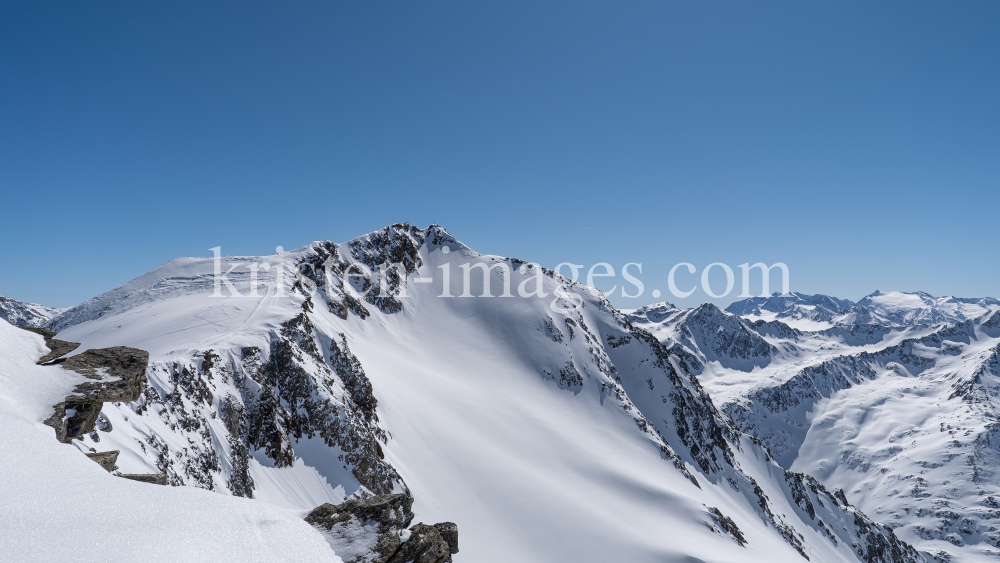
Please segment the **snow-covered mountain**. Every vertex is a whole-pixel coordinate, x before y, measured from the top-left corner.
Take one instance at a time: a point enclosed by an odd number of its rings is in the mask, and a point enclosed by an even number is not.
[[[776,293],[769,297],[755,297],[735,302],[726,308],[727,312],[753,320],[781,321],[795,328],[812,331],[820,330],[834,326],[875,325],[898,328],[941,323],[954,323],[981,317],[991,311],[1000,310],[1000,300],[993,298],[975,298],[935,297],[923,292],[888,292],[876,291],[856,303],[846,300],[824,295],[808,295],[797,293],[783,295]]]
[[[51,319],[65,311],[65,309],[55,309],[35,304],[31,304],[0,296],[0,318],[13,326],[22,327],[39,327],[49,323]]]
[[[935,298],[925,294],[875,292],[832,320],[830,329],[808,331],[793,328],[780,321],[760,319],[759,308],[730,307],[745,312],[739,335],[751,330],[773,347],[766,361],[757,358],[751,371],[744,362],[747,347],[712,358],[705,348],[719,349],[714,343],[690,340],[688,333],[734,335],[734,315],[698,315],[699,325],[691,328],[676,321],[693,313],[674,310],[670,316],[647,318],[631,314],[633,324],[647,329],[682,356],[687,353],[703,362],[690,364],[716,405],[744,432],[760,440],[784,468],[812,475],[831,489],[842,489],[863,511],[893,527],[899,537],[941,561],[980,561],[1000,556],[1000,426],[1000,310],[995,299]]]
[[[1000,300],[993,298],[975,298],[935,297],[923,292],[910,293],[900,292],[885,292],[877,291],[862,299],[854,307],[858,309],[863,308],[878,318],[881,323],[893,326],[902,326],[925,325],[941,323],[956,323],[979,318],[992,311],[1000,310]]]
[[[519,260],[478,254],[435,225],[423,230],[402,223],[342,244],[320,242],[272,257],[225,257],[218,297],[213,259],[181,258],[57,316],[50,324],[62,340],[83,343],[76,353],[119,344],[149,351],[147,378],[138,401],[105,404],[99,426],[76,445],[85,450],[121,450],[117,465],[128,473],[166,472],[171,482],[303,511],[359,491],[408,493],[418,520],[456,522],[463,532],[460,560],[483,562],[824,561],[912,562],[923,556],[853,505],[862,499],[780,466],[757,437],[739,430],[702,386],[724,372],[752,379],[790,356],[812,352],[800,333],[778,322],[750,322],[708,306],[685,312],[665,305],[623,315],[598,293],[544,269]]]
[[[851,301],[824,295],[807,295],[793,292],[786,295],[775,293],[769,297],[754,297],[735,302],[726,308],[727,312],[740,316],[756,318],[764,320],[774,320],[779,319],[786,322],[803,321],[807,322],[812,321],[822,323],[831,321],[835,318],[847,312],[855,304]]]

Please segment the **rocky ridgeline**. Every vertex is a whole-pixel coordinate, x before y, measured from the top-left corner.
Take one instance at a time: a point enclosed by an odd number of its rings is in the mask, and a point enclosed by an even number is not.
[[[802,320],[826,322],[841,326],[862,325],[902,328],[923,325],[927,326],[943,323],[957,323],[974,319],[986,310],[1000,306],[1000,300],[992,298],[976,298],[934,297],[924,292],[906,293],[877,291],[856,302],[824,295],[807,295],[799,293],[780,294],[776,292],[768,297],[754,297],[734,302],[726,308],[727,312],[740,316],[773,316],[779,320]]]
[[[420,265],[418,250],[423,244],[459,244],[438,226],[423,230],[398,223],[344,245],[327,242],[313,244],[309,253],[297,263],[294,289],[309,290],[305,285],[316,284],[318,293],[302,302],[302,311],[268,333],[265,345],[198,350],[189,358],[155,362],[149,366],[139,395],[116,405],[127,420],[144,427],[138,450],[133,451],[168,476],[170,483],[218,490],[220,484],[236,496],[254,497],[255,484],[249,472],[253,451],[264,453],[279,468],[293,465],[296,444],[303,439],[318,439],[337,452],[340,463],[367,489],[375,494],[409,493],[404,480],[384,456],[383,446],[390,439],[376,415],[378,402],[362,366],[342,334],[325,335],[312,322],[321,307],[343,318],[353,315],[363,321],[370,317],[372,308],[391,314],[403,310],[399,294],[406,275]],[[373,288],[364,300],[353,297],[344,285],[352,280],[362,288]],[[386,261],[402,264],[403,272],[393,268],[383,271],[378,266]],[[99,317],[107,306],[92,300],[81,308],[97,308]],[[99,441],[100,433],[91,433],[90,440]]]
[[[421,523],[411,526],[414,516],[411,510],[413,499],[404,494],[390,494],[350,500],[338,505],[324,504],[316,508],[306,517],[307,521],[322,532],[337,554],[346,563],[452,563],[452,554],[459,553],[457,525],[449,522],[428,525]]]
[[[663,341],[692,373],[701,373],[705,362],[716,361],[726,367],[748,372],[755,368],[768,366],[779,350],[762,337],[761,332],[754,323],[724,312],[714,305],[706,303],[692,310],[677,310],[665,302],[638,309],[625,316],[630,322],[642,328],[662,324],[671,328],[671,336],[668,341]],[[794,330],[781,323],[773,323],[767,326],[770,331],[794,336]]]
[[[803,319],[818,321],[829,321],[839,315],[846,313],[855,304],[851,301],[823,295],[806,295],[799,293],[792,293],[787,295],[775,294],[765,297],[755,297],[735,302],[727,307],[726,311],[739,316],[753,315],[760,316],[766,313],[776,313],[779,318]]]

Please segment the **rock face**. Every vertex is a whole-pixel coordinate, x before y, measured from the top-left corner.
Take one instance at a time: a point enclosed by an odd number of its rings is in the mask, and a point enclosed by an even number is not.
[[[118,474],[119,477],[141,482],[165,486],[169,484],[168,476],[165,474]]]
[[[66,443],[95,430],[104,402],[133,401],[139,398],[146,376],[149,357],[147,352],[134,348],[122,347],[88,350],[81,354],[65,359],[59,359],[81,345],[54,339],[55,333],[45,329],[28,327],[23,329],[43,336],[50,353],[37,360],[38,365],[51,362],[82,375],[91,380],[77,385],[65,401],[54,405],[54,413],[44,423],[55,428],[58,441]],[[86,453],[87,456],[109,472],[114,472],[120,451]],[[117,474],[117,476],[137,481],[163,485],[169,485],[167,474]]]
[[[347,563],[443,563],[452,561],[451,555],[458,552],[458,531],[455,523],[442,523],[431,526],[420,523],[407,529],[413,518],[412,507],[413,499],[404,494],[375,495],[366,499],[352,499],[338,505],[324,504],[316,508],[306,517],[306,521],[321,530],[338,555]]]
[[[38,360],[38,364],[54,362],[91,380],[77,385],[65,401],[54,405],[55,413],[44,422],[55,429],[59,440],[66,443],[91,431],[95,428],[103,402],[132,401],[138,398],[146,378],[145,373],[148,363],[148,352],[134,348],[118,347],[90,350],[67,359],[59,359],[64,355],[78,348],[80,344],[54,339],[55,333],[44,329],[29,327],[24,329],[42,335],[50,352]]]
[[[134,348],[115,347],[88,351],[59,362],[62,367],[80,374],[91,380],[77,385],[72,394],[66,397],[65,401],[54,405],[55,413],[44,422],[55,429],[59,440],[66,443],[91,431],[95,428],[103,402],[133,401],[139,398],[146,377],[145,373],[148,362],[148,353]]]
[[[118,449],[113,451],[94,453],[86,453],[85,455],[97,463],[108,472],[112,472],[115,471],[117,459],[120,453]]]
[[[452,523],[443,523],[430,526],[420,523],[410,528],[410,537],[400,545],[399,549],[386,563],[441,563],[452,562],[451,554],[458,552],[457,541],[457,526]],[[448,541],[443,533],[442,528],[448,532],[454,532],[454,544]]]

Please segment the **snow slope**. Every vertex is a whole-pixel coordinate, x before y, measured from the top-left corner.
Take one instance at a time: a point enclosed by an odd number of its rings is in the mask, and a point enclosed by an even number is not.
[[[182,258],[64,313],[52,321],[62,339],[84,343],[80,350],[119,343],[150,351],[149,383],[138,401],[104,407],[107,425],[82,441],[88,448],[121,450],[123,471],[166,471],[175,483],[306,509],[360,489],[412,492],[417,521],[456,521],[461,531],[461,560],[481,562],[716,561],[917,561],[918,555],[837,495],[808,477],[784,471],[751,437],[741,434],[711,401],[692,371],[696,358],[674,353],[587,288],[518,260],[478,254],[437,226],[420,229],[398,224],[343,244],[317,243],[278,256],[225,258],[227,275],[242,297],[213,297],[213,260]],[[754,354],[733,365],[751,373],[777,352],[738,318],[730,327],[738,336],[727,340],[692,331],[691,343],[715,342],[715,362],[734,351]],[[469,298],[463,296],[463,263],[491,267],[491,298],[484,298],[481,272],[472,270]],[[258,273],[258,296],[249,296],[253,262],[270,265]],[[387,259],[402,268],[377,271]],[[717,308],[693,317],[719,318]],[[513,297],[499,297],[507,280]],[[355,291],[385,287],[364,297]]]
[[[57,366],[37,366],[34,361],[47,352],[42,337],[14,327],[0,319],[0,432],[4,437],[5,454],[0,461],[0,481],[4,488],[0,500],[0,561],[19,562],[69,560],[82,562],[115,561],[252,561],[269,562],[287,560],[324,562],[339,561],[321,535],[302,520],[301,511],[282,509],[271,504],[218,495],[192,487],[176,488],[157,486],[114,477],[82,454],[76,446],[56,442],[53,429],[40,423],[52,413],[52,405],[61,401],[83,377]]]

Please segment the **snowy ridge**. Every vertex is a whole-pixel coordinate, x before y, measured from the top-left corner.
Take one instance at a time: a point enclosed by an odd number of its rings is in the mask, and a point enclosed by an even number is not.
[[[83,343],[82,350],[114,343],[150,351],[148,383],[140,400],[104,407],[105,425],[80,442],[85,448],[122,450],[119,465],[127,472],[166,471],[172,482],[306,510],[366,490],[411,492],[418,520],[457,522],[463,533],[462,556],[475,561],[734,561],[919,561],[915,551],[856,509],[787,473],[753,437],[741,433],[712,401],[698,374],[726,362],[748,377],[785,353],[800,353],[798,345],[773,345],[747,322],[710,306],[674,315],[664,305],[662,315],[675,321],[679,337],[668,344],[584,286],[515,259],[477,254],[436,225],[423,230],[400,223],[343,244],[319,242],[278,256],[227,258],[225,271],[240,297],[213,298],[212,259],[180,259],[56,317],[59,338]],[[493,298],[441,298],[463,293],[461,263],[487,265]],[[254,263],[268,262],[271,268],[258,271],[258,295],[251,294]],[[498,297],[508,282],[512,291],[536,291],[535,297]],[[483,293],[483,277],[473,269],[471,294]],[[442,286],[441,268],[451,270],[450,288]],[[377,269],[387,260],[399,268]]]
[[[993,298],[975,298],[935,297],[923,292],[888,292],[876,291],[856,303],[846,300],[824,295],[808,295],[797,293],[783,295],[776,293],[769,297],[755,297],[735,302],[726,308],[727,312],[753,320],[781,320],[796,328],[813,331],[836,326],[867,325],[895,328],[960,322],[978,318],[1000,309],[1000,300]]]
[[[857,302],[856,307],[864,307],[876,314],[885,322],[900,326],[908,326],[920,324],[936,324],[944,322],[954,323],[977,318],[1000,308],[1000,300],[992,298],[979,298],[975,299],[948,297],[936,298],[924,292],[909,293],[877,291]]]
[[[705,304],[690,310],[667,309],[670,304],[660,303],[635,310],[627,317],[635,324],[653,332],[660,341],[673,347],[680,346],[689,354],[696,356],[700,364],[714,361],[733,369],[748,372],[767,365],[778,350],[760,335],[752,324],[739,317],[725,313],[712,304]],[[689,366],[699,373],[702,368],[697,363]]]
[[[13,326],[22,327],[40,327],[50,322],[51,319],[65,311],[65,309],[55,309],[35,304],[31,304],[0,296],[0,318]]]
[[[776,292],[771,297],[754,297],[735,302],[726,308],[726,312],[745,317],[755,317],[766,320],[780,319],[828,322],[848,311],[855,304],[851,301],[824,295],[807,295],[793,292],[787,295],[782,295]]]

